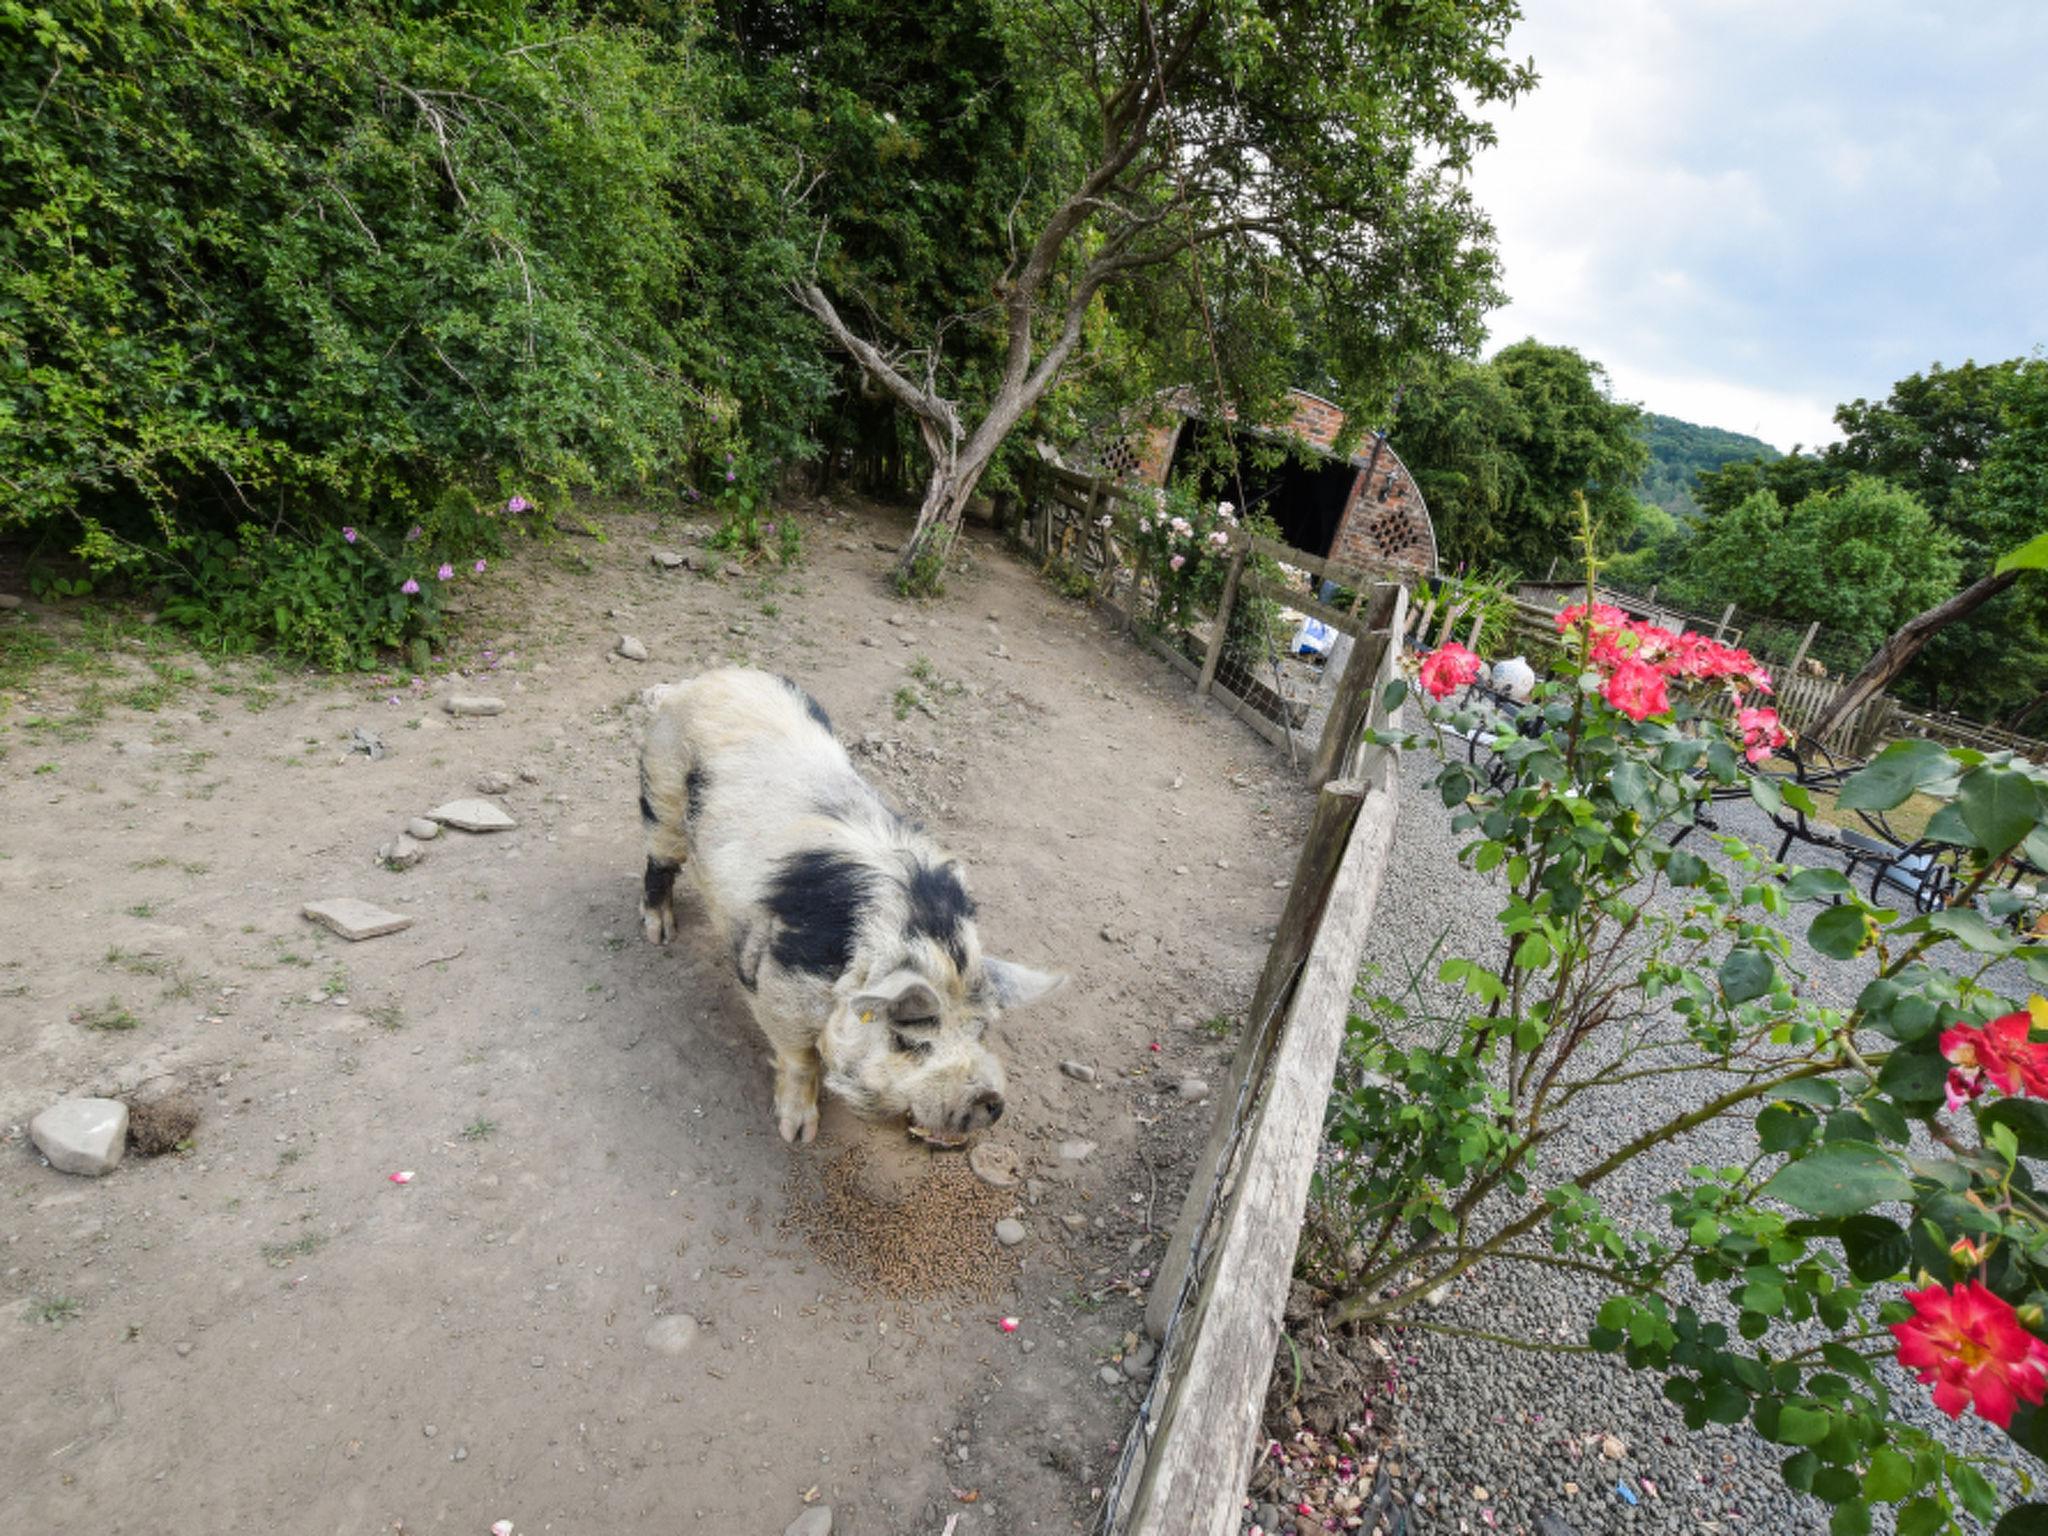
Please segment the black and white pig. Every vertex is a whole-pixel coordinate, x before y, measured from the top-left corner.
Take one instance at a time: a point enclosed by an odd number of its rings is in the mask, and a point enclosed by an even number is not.
[[[939,1145],[957,1145],[1002,1115],[1006,1076],[984,1039],[1001,1011],[1037,1001],[1067,980],[983,954],[961,866],[916,825],[901,818],[855,770],[820,706],[796,683],[756,671],[728,667],[649,692],[652,711],[640,765],[640,809],[648,845],[642,914],[649,941],[663,944],[675,933],[673,882],[686,864],[775,1057],[775,1115],[783,1139],[809,1141],[817,1134],[819,1082],[870,1118],[906,1115],[912,1133]]]

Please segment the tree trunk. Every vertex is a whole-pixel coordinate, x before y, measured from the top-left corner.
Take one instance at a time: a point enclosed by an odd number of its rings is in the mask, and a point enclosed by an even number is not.
[[[1832,705],[1806,727],[1804,734],[1819,740],[1868,700],[1882,692],[1911,663],[1932,636],[1950,624],[1965,617],[2017,582],[2018,569],[1984,577],[1957,595],[1907,621],[1879,649],[1855,677],[1841,689]]]
[[[2039,692],[2027,703],[2010,714],[2004,723],[2006,729],[2017,732],[2036,713],[2048,702],[2048,690]]]

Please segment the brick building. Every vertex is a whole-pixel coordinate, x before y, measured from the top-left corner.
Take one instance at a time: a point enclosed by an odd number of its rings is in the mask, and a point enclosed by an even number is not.
[[[1231,429],[1242,435],[1298,441],[1315,451],[1308,465],[1293,457],[1271,469],[1260,469],[1240,455],[1243,496],[1250,509],[1272,516],[1287,542],[1305,552],[1354,566],[1403,565],[1434,573],[1438,557],[1434,531],[1424,496],[1384,434],[1368,434],[1348,460],[1330,451],[1344,427],[1344,413],[1333,403],[1298,389],[1289,394],[1290,414],[1283,426]],[[1163,486],[1192,471],[1184,452],[1197,426],[1187,405],[1175,401],[1164,420],[1123,439],[1105,455],[1106,466],[1125,478]],[[1203,491],[1236,498],[1229,489],[1205,485]]]

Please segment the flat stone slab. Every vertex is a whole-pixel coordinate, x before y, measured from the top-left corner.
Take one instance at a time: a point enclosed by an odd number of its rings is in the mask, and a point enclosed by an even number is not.
[[[472,798],[449,802],[428,812],[428,818],[435,822],[472,832],[488,832],[514,829],[518,824],[509,814],[490,801]]]
[[[444,709],[451,715],[473,717],[494,716],[504,712],[506,705],[503,699],[490,696],[476,696],[454,695],[445,700]]]
[[[31,1139],[53,1167],[67,1173],[101,1177],[119,1166],[125,1151],[129,1114],[126,1104],[116,1100],[97,1098],[64,1099],[35,1117],[30,1124]]]
[[[323,925],[352,942],[399,932],[412,926],[415,919],[408,915],[394,913],[355,898],[339,897],[307,903],[302,910],[305,917]]]
[[[699,1332],[699,1325],[695,1318],[680,1314],[671,1314],[656,1318],[643,1335],[647,1346],[658,1353],[674,1356],[686,1353],[694,1343]]]

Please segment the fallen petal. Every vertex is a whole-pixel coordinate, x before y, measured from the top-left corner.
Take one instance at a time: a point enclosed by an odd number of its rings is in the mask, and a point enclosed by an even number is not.
[[[404,1185],[414,1181],[415,1173],[410,1170],[392,1172],[389,1176],[389,1181],[395,1184]],[[505,1525],[508,1533],[510,1529],[509,1522],[499,1522]],[[503,1536],[503,1532],[498,1535]]]
[[[999,1328],[1006,1333],[1014,1333],[1020,1326],[1020,1320],[1014,1317],[1004,1317],[999,1320]]]

